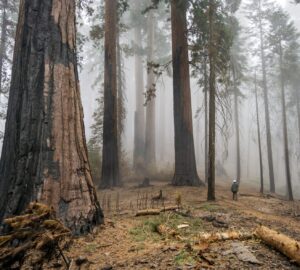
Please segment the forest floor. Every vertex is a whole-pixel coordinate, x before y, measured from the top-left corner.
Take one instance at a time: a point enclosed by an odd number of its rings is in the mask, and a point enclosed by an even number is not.
[[[80,258],[88,261],[78,269],[140,269],[279,269],[300,269],[283,255],[256,239],[225,241],[212,243],[208,246],[194,248],[195,240],[200,233],[207,232],[219,232],[231,230],[246,232],[251,232],[261,224],[285,234],[300,241],[300,201],[292,203],[272,196],[261,196],[256,190],[242,185],[238,201],[232,201],[229,182],[217,185],[216,194],[217,200],[211,203],[206,201],[206,188],[180,187],[173,187],[162,182],[155,182],[150,188],[138,188],[129,185],[119,189],[109,190],[99,192],[99,198],[105,213],[105,223],[92,234],[75,239],[66,255],[74,261]],[[185,215],[172,211],[155,215],[135,217],[136,212],[140,209],[163,207],[173,205],[180,197]],[[157,227],[161,223],[173,232],[168,235],[162,235],[157,232]],[[164,200],[151,203],[151,198],[159,194],[162,189]],[[246,256],[240,256],[240,252],[246,251]]]

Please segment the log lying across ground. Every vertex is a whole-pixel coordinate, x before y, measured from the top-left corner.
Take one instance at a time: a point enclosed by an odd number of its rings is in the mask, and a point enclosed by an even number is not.
[[[227,231],[225,232],[207,233],[200,234],[198,240],[200,242],[205,242],[209,243],[221,241],[234,240],[244,240],[249,239],[253,237],[253,233],[248,233],[236,231]]]
[[[287,236],[276,231],[270,229],[264,226],[261,226],[256,229],[255,233],[256,237],[257,237],[267,244],[285,255],[290,259],[300,265],[300,242],[297,241]]]
[[[5,231],[4,235],[0,235],[0,269],[24,269],[43,269],[44,264],[48,265],[50,260],[57,256],[62,258],[68,266],[68,261],[64,256],[61,247],[69,241],[70,230],[63,225],[60,221],[55,218],[55,214],[53,210],[47,206],[39,203],[31,203],[23,215],[4,220]]]
[[[180,208],[177,206],[168,206],[158,209],[149,209],[139,210],[136,214],[136,216],[141,216],[154,215],[158,215],[163,212],[172,211],[178,210]]]

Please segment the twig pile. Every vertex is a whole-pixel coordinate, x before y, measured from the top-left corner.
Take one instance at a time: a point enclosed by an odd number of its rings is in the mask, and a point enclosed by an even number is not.
[[[23,215],[10,218],[4,220],[5,230],[5,234],[0,237],[0,269],[16,269],[33,267],[35,269],[42,269],[42,265],[48,262],[55,257],[61,256],[68,266],[68,261],[63,254],[60,245],[67,243],[71,234],[70,230],[65,227],[61,222],[56,219],[54,210],[45,205],[38,203],[31,203]]]

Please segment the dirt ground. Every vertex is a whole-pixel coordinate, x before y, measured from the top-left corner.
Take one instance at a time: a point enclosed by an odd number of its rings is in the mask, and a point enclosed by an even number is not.
[[[197,236],[205,232],[219,232],[232,230],[250,233],[260,224],[267,226],[300,241],[300,201],[292,203],[272,196],[261,196],[256,190],[242,185],[239,196],[238,201],[232,201],[230,189],[230,183],[217,186],[217,201],[212,203],[206,202],[206,188],[180,187],[173,187],[162,182],[154,182],[152,187],[142,188],[127,186],[119,189],[99,191],[99,199],[105,214],[105,224],[87,236],[75,239],[66,255],[73,260],[72,265],[73,269],[141,269],[262,269],[300,269],[283,255],[255,239],[216,242],[211,244],[203,249],[198,246]],[[136,213],[139,209],[158,208],[174,205],[180,201],[182,205],[182,211],[178,213],[174,211],[166,212],[156,215],[136,217]],[[242,247],[251,253],[257,261],[252,263],[240,258],[235,251],[235,247]],[[161,223],[176,232],[176,237],[172,235],[162,235],[157,232],[157,227]],[[159,201],[151,201],[152,197],[158,196],[161,189],[164,199]],[[79,267],[75,268],[76,262],[81,261],[85,262]],[[213,221],[220,219],[221,223]]]

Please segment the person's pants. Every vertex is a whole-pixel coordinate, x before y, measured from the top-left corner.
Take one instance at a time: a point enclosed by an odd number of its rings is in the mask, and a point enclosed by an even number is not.
[[[233,200],[237,201],[237,192],[233,192]]]

